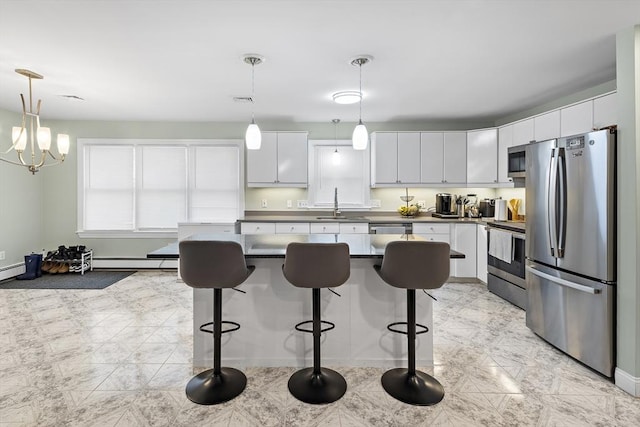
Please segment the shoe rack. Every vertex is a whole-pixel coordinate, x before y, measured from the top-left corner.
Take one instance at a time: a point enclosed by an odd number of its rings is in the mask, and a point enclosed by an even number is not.
[[[61,259],[54,256],[50,259],[44,261],[42,268],[43,273],[55,274],[78,273],[82,275],[87,271],[93,271],[93,251],[89,249],[80,253],[76,252],[74,258]]]

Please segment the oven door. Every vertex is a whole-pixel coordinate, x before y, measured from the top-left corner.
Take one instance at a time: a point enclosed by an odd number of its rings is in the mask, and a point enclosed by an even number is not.
[[[499,231],[508,231],[511,235],[514,255],[512,261],[509,263],[490,255],[488,250],[492,233],[487,233],[487,255],[488,272],[520,287],[526,290],[525,273],[525,237],[524,233],[513,232],[500,228]]]

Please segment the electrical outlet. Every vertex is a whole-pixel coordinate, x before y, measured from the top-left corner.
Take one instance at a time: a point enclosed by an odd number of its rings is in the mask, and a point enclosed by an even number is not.
[[[4,260],[6,256],[5,251],[0,251],[0,260]]]
[[[262,199],[261,202],[261,207],[263,208],[267,208],[268,205],[267,200],[268,199]]]
[[[422,209],[424,209],[426,206],[426,202],[424,200],[421,200],[417,201],[417,206]]]
[[[308,201],[306,200],[297,200],[297,207],[300,208],[307,208],[308,206]]]
[[[377,199],[371,199],[370,201],[371,207],[377,208],[381,207],[381,200]]]
[[[286,201],[287,208],[292,208],[292,200],[287,200],[287,203]]]

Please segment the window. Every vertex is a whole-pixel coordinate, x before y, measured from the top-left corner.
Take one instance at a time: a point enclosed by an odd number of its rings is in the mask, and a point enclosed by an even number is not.
[[[78,231],[84,235],[116,237],[127,237],[149,232],[163,238],[162,232],[175,232],[178,222],[210,222],[231,223],[236,221],[244,209],[242,150],[242,142],[231,140],[130,140],[105,139],[78,139]]]
[[[335,187],[337,188],[339,205],[340,209],[359,208],[370,208],[369,185],[369,150],[353,150],[350,140],[311,140],[309,154],[309,175],[310,179],[308,195],[310,206],[324,208],[333,207]],[[335,153],[337,145],[338,155]]]

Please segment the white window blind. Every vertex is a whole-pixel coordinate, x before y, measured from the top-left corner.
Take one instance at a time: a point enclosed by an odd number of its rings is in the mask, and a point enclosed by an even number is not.
[[[131,230],[134,225],[134,146],[107,146],[97,145],[86,147],[84,161],[84,228],[95,230]]]
[[[234,223],[243,212],[242,141],[126,140],[78,139],[79,160],[79,231],[105,233],[110,231],[131,232],[155,232],[165,230],[176,230],[178,222],[211,222]]]

